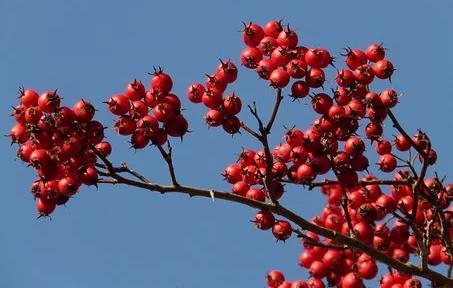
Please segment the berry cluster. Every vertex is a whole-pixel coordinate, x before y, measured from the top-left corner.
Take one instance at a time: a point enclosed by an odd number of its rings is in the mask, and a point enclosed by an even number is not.
[[[284,134],[284,142],[271,149],[271,161],[267,161],[264,150],[256,151],[249,149],[243,150],[236,163],[228,165],[223,174],[225,180],[232,185],[232,193],[264,203],[270,196],[268,189],[272,191],[274,200],[279,200],[284,195],[284,183],[321,187],[321,191],[328,199],[322,215],[312,219],[315,224],[358,239],[402,262],[408,262],[411,254],[420,254],[420,248],[417,243],[417,233],[408,222],[401,219],[394,220],[395,214],[407,220],[414,215],[417,229],[432,229],[427,264],[436,265],[443,263],[451,265],[453,257],[446,252],[448,243],[441,242],[442,236],[437,232],[442,224],[434,215],[436,209],[449,209],[453,185],[443,185],[438,179],[428,178],[420,184],[416,184],[416,176],[412,171],[395,169],[408,163],[396,154],[415,149],[419,154],[419,166],[429,166],[435,164],[437,155],[427,135],[419,130],[412,138],[402,134],[396,135],[393,142],[383,136],[383,123],[392,108],[398,104],[399,94],[392,88],[385,89],[378,93],[370,90],[370,84],[376,79],[390,79],[395,69],[390,61],[385,58],[385,50],[381,44],[372,44],[365,50],[347,48],[343,55],[346,68],[338,70],[335,75],[336,88],[332,90],[332,96],[324,92],[315,92],[311,97],[311,107],[319,116],[305,132],[294,126]],[[242,34],[244,42],[247,46],[241,53],[241,64],[250,69],[255,69],[260,77],[269,81],[271,86],[281,89],[287,86],[292,78],[296,79],[291,88],[293,98],[305,98],[312,88],[322,87],[325,80],[324,68],[333,63],[330,52],[324,48],[309,48],[298,46],[298,35],[288,27],[283,28],[281,23],[273,20],[268,22],[263,28],[254,23],[246,24]],[[321,239],[314,233],[309,244],[304,244],[305,250],[300,257],[300,265],[308,269],[315,282],[311,287],[325,287],[321,279],[326,279],[329,284],[341,287],[363,287],[363,279],[374,279],[378,271],[375,259],[364,253],[353,253],[350,249],[324,248],[332,244],[329,239]],[[277,240],[287,240],[293,232],[291,224],[284,220],[276,220],[270,211],[259,211],[252,220],[260,230],[271,230]],[[387,194],[382,191],[378,178],[367,171],[370,165],[366,154],[367,138],[378,156],[377,166],[381,172],[388,173],[395,172],[395,183]],[[419,281],[407,275],[389,274],[402,287],[417,287]],[[319,176],[330,173],[336,178],[335,183],[314,183]],[[415,208],[414,189],[422,189],[423,193]],[[361,120],[366,122],[363,137],[358,134]],[[449,223],[453,220],[452,213],[447,211],[444,215]],[[280,285],[269,284],[269,287],[292,287],[288,284]],[[449,224],[449,231],[453,237],[453,225]],[[271,185],[265,185],[265,179],[271,179]],[[362,178],[358,174],[368,172]],[[390,287],[385,283],[380,287]]]
[[[110,112],[115,115],[120,116],[115,120],[114,129],[121,135],[131,135],[131,147],[135,149],[144,149],[150,142],[155,145],[162,145],[167,142],[168,136],[175,137],[183,137],[188,130],[188,122],[181,113],[181,103],[179,97],[172,93],[173,82],[170,76],[160,69],[156,69],[151,80],[151,88],[147,90],[142,82],[135,80],[129,83],[124,94],[117,94],[110,97],[106,103]]]
[[[266,277],[266,282],[268,287],[275,288],[326,288],[325,284],[318,278],[312,277],[306,281],[302,280],[298,280],[291,282],[287,280],[282,272],[278,270],[271,270]],[[420,280],[400,273],[393,273],[391,274],[385,274],[380,281],[380,287],[389,288],[395,287],[406,288],[421,288],[422,286]],[[364,287],[363,283],[356,272],[348,272],[343,278],[340,285],[334,287],[355,288],[360,288]],[[377,268],[375,262],[363,253],[359,258],[361,258],[359,266],[351,266],[363,272],[361,273],[372,275]],[[325,261],[334,265],[339,265],[342,255],[338,250],[328,250],[321,258]],[[313,269],[314,273],[318,273],[324,269],[317,265]],[[338,275],[334,273],[330,273],[330,277],[338,277]],[[351,270],[351,267],[344,266],[344,269]],[[340,265],[348,265],[346,263]]]
[[[82,99],[75,103],[72,109],[61,105],[61,98],[56,91],[47,91],[40,95],[32,89],[20,89],[20,104],[14,108],[13,115],[17,123],[12,128],[9,135],[13,143],[17,143],[19,146],[17,154],[20,159],[34,168],[39,178],[33,182],[31,191],[36,199],[37,209],[41,216],[47,216],[53,212],[57,205],[65,204],[71,196],[77,193],[81,185],[96,185],[98,176],[94,166],[96,162],[96,155],[93,149],[97,149],[101,153],[107,156],[112,151],[109,143],[103,141],[104,135],[104,127],[100,122],[92,120],[95,114],[95,108],[87,101]]]
[[[427,134],[420,130],[411,137],[402,128],[391,111],[398,103],[400,95],[392,87],[374,92],[371,85],[375,79],[390,79],[395,71],[393,64],[386,57],[386,49],[380,44],[371,44],[365,50],[346,48],[343,54],[345,67],[337,70],[334,77],[332,94],[324,90],[325,70],[335,60],[326,48],[311,48],[300,45],[298,34],[288,26],[284,27],[279,21],[271,20],[262,27],[255,23],[244,24],[242,39],[247,47],[241,52],[240,63],[247,68],[253,69],[276,90],[277,98],[269,122],[265,126],[256,111],[249,106],[260,127],[256,132],[237,117],[242,107],[241,98],[234,93],[228,95],[225,91],[237,78],[238,70],[234,62],[221,60],[215,73],[207,75],[205,85],[195,81],[187,90],[187,98],[194,103],[202,103],[209,109],[204,116],[209,127],[222,127],[229,134],[238,133],[241,128],[263,145],[261,150],[243,149],[236,162],[227,166],[223,174],[225,181],[232,185],[232,193],[250,200],[227,194],[221,194],[234,201],[266,208],[254,214],[253,221],[258,229],[271,231],[277,241],[285,241],[296,234],[304,248],[299,258],[299,266],[309,270],[311,279],[288,282],[279,270],[270,271],[266,279],[268,288],[325,287],[325,280],[330,287],[363,288],[365,280],[376,278],[378,271],[376,258],[400,270],[382,275],[380,288],[400,288],[421,287],[421,281],[400,271],[415,271],[414,265],[398,266],[408,262],[412,256],[421,256],[421,265],[416,274],[431,280],[433,272],[429,266],[453,265],[452,245],[453,231],[453,184],[445,184],[443,178],[428,176],[428,168],[436,163],[437,155]],[[82,185],[96,185],[99,179],[95,164],[98,156],[109,156],[112,149],[109,142],[104,141],[104,126],[93,118],[96,110],[88,101],[80,100],[72,108],[61,106],[61,98],[56,91],[47,91],[40,95],[32,89],[20,89],[20,102],[13,112],[16,122],[8,136],[19,145],[18,157],[35,169],[38,179],[33,182],[32,190],[40,216],[47,216],[76,193]],[[130,136],[132,148],[143,149],[150,143],[161,146],[171,137],[183,137],[188,131],[188,122],[181,113],[181,101],[172,91],[173,79],[159,68],[154,71],[148,91],[140,80],[131,81],[123,94],[112,95],[106,103],[110,112],[118,116],[113,127],[119,134]],[[312,218],[312,230],[320,234],[294,229],[289,221],[275,218],[273,212],[289,219],[295,219],[278,202],[287,195],[284,185],[304,186],[310,190],[319,187],[327,202],[321,214]],[[294,126],[284,133],[282,142],[274,147],[269,146],[268,138],[286,87],[291,90],[291,97],[295,99],[310,98],[310,107],[317,117],[306,130]],[[384,136],[383,124],[387,118],[398,131],[393,140]],[[370,157],[377,156],[376,173],[394,176],[383,180],[370,173]],[[161,190],[185,188],[177,185],[170,154],[164,154],[175,187]],[[114,177],[112,168],[100,175],[110,175],[121,183],[121,177]],[[307,230],[308,222],[299,221],[299,226]],[[109,167],[98,164],[97,169]],[[355,240],[366,245],[360,247]]]
[[[190,101],[194,103],[202,103],[209,109],[204,116],[206,123],[209,127],[217,127],[222,126],[225,131],[230,134],[234,134],[238,132],[240,128],[240,120],[236,115],[241,111],[242,105],[240,97],[233,92],[233,93],[224,97],[224,93],[228,85],[234,82],[237,78],[238,70],[235,64],[229,60],[227,61],[220,60],[220,62],[215,73],[213,74],[206,74],[207,78],[204,85],[198,82],[196,82],[189,86],[187,90],[187,96]]]

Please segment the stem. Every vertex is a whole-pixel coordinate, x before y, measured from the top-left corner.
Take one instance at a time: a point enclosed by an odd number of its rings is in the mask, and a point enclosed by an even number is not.
[[[172,181],[172,184],[176,187],[180,186],[179,185],[177,181],[173,163],[172,158],[172,148],[169,141],[167,143],[168,148],[168,152],[161,146],[159,145],[157,146],[163,158],[166,162],[168,167],[170,176]]]
[[[281,102],[283,98],[282,94],[282,90],[280,87],[278,90],[277,88],[277,93],[274,106],[269,120],[268,123],[265,128],[266,134],[270,134],[273,124],[276,118],[277,113]]]
[[[406,132],[399,123],[392,111],[389,109],[387,109],[388,113],[388,115],[390,118],[393,124],[393,128],[394,126],[405,138],[411,145],[423,158],[426,157],[426,153],[416,145],[414,141],[412,139]]]

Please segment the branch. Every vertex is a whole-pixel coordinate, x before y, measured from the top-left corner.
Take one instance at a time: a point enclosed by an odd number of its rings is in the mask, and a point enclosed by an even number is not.
[[[249,133],[251,135],[255,138],[259,140],[260,142],[261,140],[261,136],[255,131],[246,125],[245,122],[241,122],[240,124],[242,129]]]
[[[258,123],[260,133],[263,134],[264,130],[264,125],[261,119],[258,114],[255,101],[254,103],[253,101],[253,107],[249,105],[248,106],[249,109],[252,115],[254,116]]]
[[[267,125],[266,124],[265,130],[266,134],[270,134],[271,130],[277,114],[280,104],[283,98],[282,94],[282,90],[280,87],[277,91],[275,102],[270,118]]]
[[[319,240],[317,240],[305,234],[299,229],[292,229],[292,231],[296,234],[298,238],[303,238],[304,243],[306,243],[310,245],[315,246],[326,248],[344,250],[349,248],[345,246],[328,244],[323,243]]]
[[[393,128],[394,126],[405,138],[411,145],[423,158],[426,157],[426,153],[416,145],[416,144],[412,139],[406,132],[399,123],[392,111],[389,109],[387,109],[388,113],[388,115],[390,118],[393,124]]]
[[[169,141],[167,142],[168,152],[160,145],[157,146],[163,158],[166,162],[168,167],[170,176],[172,181],[173,186],[178,187],[179,185],[177,181],[174,167],[172,157],[172,148],[170,143]]]
[[[341,234],[337,232],[317,225],[312,223],[284,207],[280,205],[274,205],[260,202],[231,193],[210,189],[211,190],[180,185],[178,187],[172,186],[164,186],[156,184],[143,182],[126,178],[116,175],[111,176],[117,181],[101,181],[98,183],[119,184],[124,184],[145,189],[151,191],[155,191],[163,193],[181,193],[193,196],[198,196],[211,199],[215,198],[237,203],[261,210],[266,210],[283,217],[291,221],[304,230],[311,231],[319,235],[333,240],[344,245],[356,248],[368,254],[378,260],[404,273],[420,276],[428,279],[436,283],[453,286],[453,279],[450,279],[437,272],[430,269],[423,271],[415,265],[402,263],[366,244],[360,241]]]
[[[409,182],[409,181],[402,179],[404,180],[388,180],[372,179],[370,180],[359,180],[357,184],[361,186],[374,185],[389,185],[391,186],[396,185],[400,185],[411,186]],[[298,185],[308,186],[309,190],[313,190],[314,188],[319,187],[331,185],[335,185],[339,184],[339,180],[325,179],[320,182],[300,182],[296,183],[292,181],[283,179],[281,182]]]

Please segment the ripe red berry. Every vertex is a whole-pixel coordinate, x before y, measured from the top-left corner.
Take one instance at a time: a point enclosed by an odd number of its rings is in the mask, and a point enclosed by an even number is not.
[[[95,112],[96,111],[94,107],[89,101],[82,99],[75,103],[72,109],[74,113],[75,117],[75,119],[79,122],[85,123],[91,121],[94,116]]]
[[[202,100],[202,95],[203,95],[205,91],[205,87],[200,83],[196,82],[197,83],[193,83],[187,90],[187,97],[191,102],[196,103],[200,103]]]
[[[288,26],[280,32],[276,40],[277,40],[278,45],[282,47],[286,47],[292,49],[296,47],[298,42],[298,37],[296,32],[289,28],[289,26]]]
[[[293,97],[295,99],[303,98],[307,96],[309,92],[310,87],[308,85],[305,81],[300,80],[295,82],[294,82],[291,87],[291,97]]]
[[[11,138],[12,143],[20,143],[20,144],[24,143],[29,139],[30,135],[25,126],[19,123],[18,123],[14,125],[10,131],[9,135]]]
[[[244,28],[242,31],[242,35],[244,43],[248,46],[252,47],[256,47],[264,36],[264,32],[262,28],[258,24],[250,22],[251,23],[245,24],[244,22]]]
[[[278,69],[273,70],[269,77],[270,85],[274,87],[275,88],[284,88],[289,83],[290,77],[288,73],[285,69],[280,68]]]
[[[111,154],[112,150],[111,144],[110,143],[106,141],[103,141],[95,145],[95,148],[97,152],[106,157],[107,157]]]
[[[266,276],[266,281],[267,285],[271,288],[278,288],[285,280],[283,273],[278,270],[272,270],[274,271],[270,271]]]
[[[152,74],[154,75],[151,80],[151,88],[158,91],[162,94],[167,94],[171,91],[173,84],[171,77],[167,74],[162,71],[162,69],[158,69]]]
[[[360,276],[353,272],[350,272],[344,276],[342,280],[342,288],[363,288],[364,286],[362,279],[361,280]]]
[[[272,229],[272,232],[276,239],[279,240],[284,241],[288,239],[291,236],[292,232],[292,228],[289,222],[288,222],[284,220],[278,220],[280,221],[276,221]]]
[[[345,63],[348,67],[349,69],[354,70],[358,68],[360,66],[366,64],[368,60],[365,53],[362,50],[356,49],[353,50],[347,47],[345,55],[344,53],[345,59]]]
[[[232,83],[237,79],[238,71],[237,67],[234,63],[229,60],[228,61],[224,61],[220,60],[221,63],[218,65],[216,74],[217,78],[226,82],[227,83]]]
[[[392,63],[389,61],[385,59],[382,59],[375,63],[373,67],[373,70],[376,76],[377,77],[381,79],[389,79],[392,75],[395,70]]]
[[[225,115],[224,122],[223,120],[222,126],[225,131],[230,134],[233,134],[238,133],[241,126],[240,119],[233,115]]]
[[[279,34],[283,29],[281,22],[281,21],[274,20],[270,20],[264,25],[263,29],[266,36],[274,38],[277,38]]]
[[[180,115],[175,115],[172,119],[165,123],[164,128],[168,135],[172,137],[181,137],[187,133],[188,131],[188,123],[186,119],[183,115],[179,114]]]
[[[226,96],[223,102],[223,112],[230,115],[234,115],[238,114],[241,110],[242,106],[241,100],[237,95],[233,93],[233,94]]]
[[[389,89],[385,89],[385,90],[381,92],[380,97],[382,105],[386,108],[393,108],[398,102],[398,97],[399,97],[397,93],[394,89],[390,88]]]
[[[142,82],[140,81],[135,80],[127,84],[125,95],[127,97],[132,101],[135,101],[143,99],[146,93],[145,88]]]
[[[22,105],[27,108],[30,107],[38,106],[38,101],[39,97],[38,93],[34,90],[30,89],[25,89],[21,88],[19,91],[20,95],[19,94],[21,106]]]
[[[171,120],[174,116],[175,114],[175,110],[173,106],[167,103],[161,103],[157,105],[156,106],[153,111],[154,111],[154,117],[160,122],[167,122]]]
[[[378,162],[380,169],[384,172],[391,172],[395,169],[397,165],[397,161],[395,157],[393,155],[389,154],[385,154],[380,157]]]
[[[54,211],[56,207],[56,203],[54,200],[42,198],[38,198],[36,202],[36,206],[39,213],[43,216],[47,216],[51,214]]]
[[[260,211],[256,213],[252,222],[254,222],[258,229],[265,230],[267,230],[273,227],[275,222],[275,219],[272,213],[268,211]]]
[[[241,56],[241,63],[246,67],[251,69],[255,69],[260,61],[262,60],[263,56],[261,52],[258,48],[252,47],[247,47],[242,51]]]
[[[219,110],[212,109],[207,111],[204,117],[205,120],[207,125],[210,127],[217,127],[223,124],[224,118],[224,114],[223,112]]]
[[[115,115],[123,115],[127,113],[130,109],[130,102],[128,98],[122,94],[118,94],[109,98],[107,102],[108,107],[111,113]]]
[[[136,123],[130,116],[124,115],[122,116],[121,116],[115,121],[114,126],[115,131],[119,133],[121,135],[130,135],[135,131],[136,127]]]
[[[55,91],[47,91],[40,95],[38,99],[38,104],[39,108],[42,112],[51,113],[56,112],[60,105],[61,98],[60,97],[57,93],[56,89]]]
[[[373,62],[377,62],[385,58],[385,48],[380,44],[375,43],[368,46],[368,47],[365,52],[367,57],[369,61]]]
[[[406,138],[404,135],[400,134],[396,136],[395,137],[394,141],[395,143],[395,147],[400,151],[406,151],[410,149],[411,148],[411,144],[410,143]]]
[[[277,40],[274,38],[267,36],[263,38],[262,38],[258,46],[258,48],[261,52],[262,54],[266,56],[270,56],[274,49],[276,49],[278,46]]]
[[[307,72],[306,79],[306,80],[309,86],[313,88],[317,88],[322,87],[325,81],[325,75],[323,71],[323,70],[316,68],[312,68]]]

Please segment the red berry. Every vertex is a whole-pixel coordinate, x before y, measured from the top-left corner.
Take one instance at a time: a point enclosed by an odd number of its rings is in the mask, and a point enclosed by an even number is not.
[[[273,70],[269,77],[270,85],[274,87],[275,88],[283,88],[289,83],[290,77],[287,71],[283,69],[280,68],[278,69]]]
[[[132,101],[135,101],[143,99],[146,93],[145,88],[142,82],[140,81],[134,80],[128,84],[126,88],[125,95],[127,97]]]
[[[151,80],[151,88],[158,91],[162,94],[167,94],[171,91],[173,84],[171,77],[160,69],[154,72],[153,77]]]
[[[263,30],[258,24],[250,22],[249,24],[244,24],[244,29],[242,30],[242,34],[244,43],[248,46],[253,47],[257,46],[261,40],[264,36],[264,32]]]
[[[276,221],[272,229],[272,232],[276,239],[279,240],[284,241],[288,239],[291,236],[292,232],[292,228],[289,222],[288,222],[284,220],[278,220],[280,221]]]

